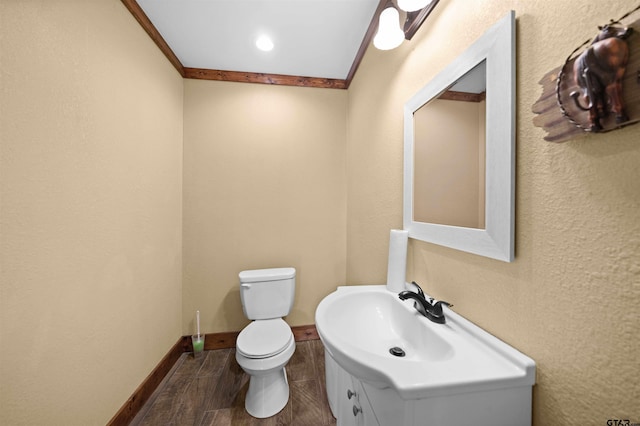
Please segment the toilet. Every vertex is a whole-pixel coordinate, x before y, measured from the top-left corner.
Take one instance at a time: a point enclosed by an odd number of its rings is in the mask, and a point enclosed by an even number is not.
[[[236,344],[236,359],[241,368],[251,377],[245,401],[246,411],[253,417],[264,418],[273,416],[284,408],[289,398],[289,387],[285,367],[295,350],[295,341],[290,327],[282,318],[290,313],[293,303],[295,291],[295,276],[296,272],[294,268],[274,268],[268,269],[242,271],[239,275],[241,300],[244,314],[252,322],[240,332]]]

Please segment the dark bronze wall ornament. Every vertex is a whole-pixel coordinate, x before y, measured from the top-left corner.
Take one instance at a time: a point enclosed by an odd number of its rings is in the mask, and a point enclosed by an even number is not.
[[[617,20],[611,20],[608,24],[598,27],[599,31],[595,37],[586,41],[575,49],[567,58],[563,65],[547,73],[540,82],[543,87],[543,94],[531,108],[536,115],[533,124],[548,131],[545,140],[553,142],[563,142],[585,134],[611,131],[640,121],[640,19],[626,25],[622,22],[636,11],[640,10],[640,5]]]

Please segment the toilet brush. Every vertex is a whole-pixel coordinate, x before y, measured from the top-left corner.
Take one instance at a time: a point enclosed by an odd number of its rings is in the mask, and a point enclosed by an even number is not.
[[[192,336],[192,341],[194,356],[202,352],[204,348],[204,336],[201,336],[200,331],[200,313],[198,309],[196,312],[196,322],[197,334],[194,336]]]
[[[198,309],[196,312],[196,317],[197,335],[197,339],[200,340],[200,313]]]

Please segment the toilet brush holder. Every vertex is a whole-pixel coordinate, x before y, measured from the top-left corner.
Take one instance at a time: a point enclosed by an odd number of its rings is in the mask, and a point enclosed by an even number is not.
[[[192,335],[191,338],[192,339],[193,355],[194,358],[197,358],[201,356],[204,350],[205,335]]]

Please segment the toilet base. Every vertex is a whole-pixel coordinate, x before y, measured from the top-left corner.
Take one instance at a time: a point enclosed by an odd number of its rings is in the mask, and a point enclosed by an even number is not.
[[[282,410],[287,404],[289,397],[289,387],[285,368],[284,367],[268,375],[255,375],[251,376],[248,389],[245,400],[245,410],[252,416],[258,418],[265,418],[273,416]]]

